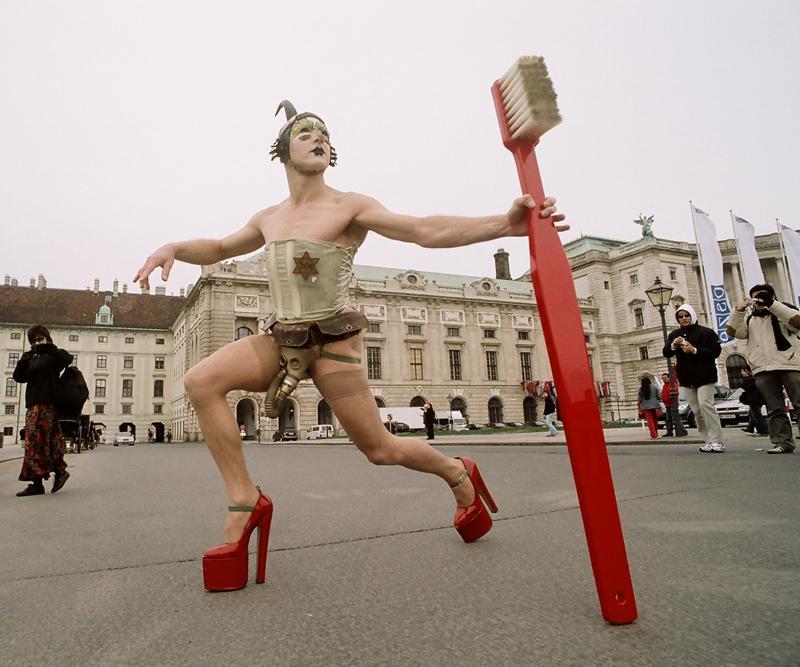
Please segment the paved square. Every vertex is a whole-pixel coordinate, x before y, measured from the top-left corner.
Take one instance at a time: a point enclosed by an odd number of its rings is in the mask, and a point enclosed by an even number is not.
[[[652,444],[609,447],[640,617],[634,625],[613,628],[600,615],[565,446],[437,445],[451,455],[467,453],[476,459],[501,509],[492,533],[473,545],[462,544],[451,524],[454,505],[448,489],[440,480],[401,469],[373,467],[349,445],[247,445],[246,454],[254,476],[276,503],[265,585],[214,595],[202,589],[200,553],[220,539],[225,505],[223,490],[205,446],[195,444],[108,446],[68,458],[73,476],[59,494],[17,499],[19,461],[0,462],[0,521],[3,547],[0,562],[0,664],[91,665],[340,665],[347,664],[506,665],[800,665],[800,520],[798,514],[800,455],[770,456],[753,450],[767,443],[727,428],[729,451],[723,455],[700,455],[695,444]]]

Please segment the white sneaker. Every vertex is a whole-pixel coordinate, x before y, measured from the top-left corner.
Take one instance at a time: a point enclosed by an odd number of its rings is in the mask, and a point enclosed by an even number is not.
[[[698,450],[705,453],[725,453],[725,445],[721,443],[706,443]]]

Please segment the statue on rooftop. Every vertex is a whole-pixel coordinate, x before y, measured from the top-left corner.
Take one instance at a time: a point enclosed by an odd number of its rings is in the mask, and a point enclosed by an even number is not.
[[[654,215],[647,216],[643,216],[640,212],[640,217],[632,221],[635,223],[642,226],[642,237],[653,237],[652,227],[654,223]]]

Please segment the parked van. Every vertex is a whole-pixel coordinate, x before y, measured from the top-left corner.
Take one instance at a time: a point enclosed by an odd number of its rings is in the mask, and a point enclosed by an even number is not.
[[[466,419],[465,419],[460,411],[442,410],[437,412],[437,420],[439,427],[444,430],[460,431],[465,430],[469,430]]]
[[[334,430],[332,425],[328,424],[318,424],[310,427],[307,433],[307,439],[313,439],[330,438],[334,437]]]

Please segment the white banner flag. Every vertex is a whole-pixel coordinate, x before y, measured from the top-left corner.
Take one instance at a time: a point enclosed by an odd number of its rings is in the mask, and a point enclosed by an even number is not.
[[[752,286],[766,283],[755,245],[755,231],[753,225],[744,219],[731,214],[735,237],[741,261],[741,269],[744,285],[744,293],[748,294]]]
[[[707,301],[710,311],[709,315],[711,328],[717,333],[722,343],[730,342],[731,338],[726,332],[726,328],[730,314],[730,305],[723,279],[723,267],[721,255],[717,241],[715,225],[707,213],[690,203],[702,269],[705,276]]]
[[[790,228],[778,223],[779,230],[789,270],[792,293],[792,304],[800,306],[800,234]]]

